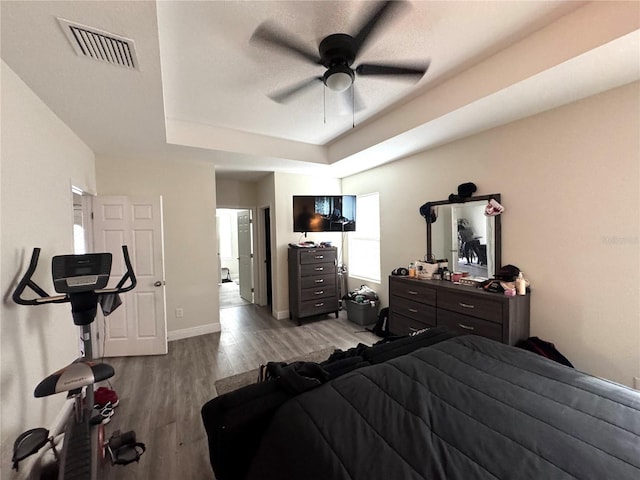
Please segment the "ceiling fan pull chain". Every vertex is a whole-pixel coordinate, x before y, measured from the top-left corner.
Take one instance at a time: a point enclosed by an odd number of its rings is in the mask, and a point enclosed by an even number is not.
[[[351,86],[352,106],[352,128],[355,128],[355,86],[353,82]]]
[[[326,86],[323,85],[323,122],[326,126]]]

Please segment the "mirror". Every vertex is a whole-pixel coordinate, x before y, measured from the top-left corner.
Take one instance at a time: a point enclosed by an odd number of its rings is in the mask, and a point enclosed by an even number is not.
[[[490,199],[495,199],[499,204],[500,200],[500,193],[482,196],[474,197],[463,203],[453,203],[448,200],[430,202],[432,217],[436,220],[431,223],[427,222],[427,258],[448,259],[450,271],[461,272],[467,272],[471,277],[480,278],[492,278],[501,265],[501,232],[500,215],[492,216],[485,215],[485,208]]]

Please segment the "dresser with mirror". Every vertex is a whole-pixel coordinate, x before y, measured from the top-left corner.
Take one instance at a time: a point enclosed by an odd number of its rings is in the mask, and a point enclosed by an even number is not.
[[[499,293],[489,293],[473,286],[457,284],[443,280],[426,280],[392,275],[389,279],[389,326],[392,334],[405,335],[425,328],[443,326],[462,334],[476,334],[510,345],[529,337],[530,309],[530,294],[512,297]],[[426,222],[428,258],[447,259],[452,272],[466,272],[467,276],[480,280],[494,277],[501,266],[501,215],[485,216],[485,207],[492,198],[500,203],[500,194],[474,197],[465,202],[457,203],[448,200],[429,202],[432,213],[430,222]],[[460,234],[463,228],[472,231],[465,236]],[[473,248],[469,248],[466,242],[473,242]]]

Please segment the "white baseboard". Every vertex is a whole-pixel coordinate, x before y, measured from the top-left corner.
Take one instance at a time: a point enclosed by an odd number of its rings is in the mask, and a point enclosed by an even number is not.
[[[213,333],[221,331],[221,327],[220,323],[214,323],[205,325],[172,331],[168,332],[167,337],[168,341],[171,341],[189,338],[206,334]]]
[[[287,311],[272,312],[277,320],[280,320],[289,319],[289,310],[285,310]]]

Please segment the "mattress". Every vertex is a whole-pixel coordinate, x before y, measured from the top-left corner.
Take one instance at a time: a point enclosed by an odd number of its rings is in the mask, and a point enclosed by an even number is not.
[[[264,435],[249,470],[248,479],[312,480],[468,479],[640,479],[640,393],[620,385],[587,375],[529,352],[476,336],[464,336],[450,339],[374,366],[361,368],[289,400],[278,409]]]

